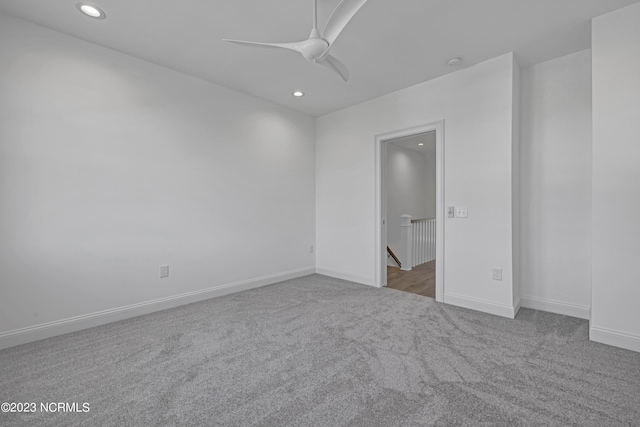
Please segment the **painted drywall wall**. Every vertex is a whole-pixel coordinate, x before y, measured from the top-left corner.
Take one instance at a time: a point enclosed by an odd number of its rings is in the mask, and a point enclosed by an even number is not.
[[[520,189],[521,203],[521,264],[522,306],[583,318],[589,318],[591,299],[591,168],[592,132],[591,109],[591,51],[587,50],[522,69],[521,78],[521,134],[522,140],[520,161],[521,177]]]
[[[0,344],[11,344],[238,289],[245,288],[315,271],[315,255],[308,250],[315,240],[314,118],[7,16],[0,17]],[[159,279],[159,265],[170,264],[170,277]]]
[[[640,81],[640,2],[594,19],[592,24],[593,102],[593,213],[592,228],[593,250],[590,336],[592,340],[640,351],[640,312],[638,305],[640,290],[637,265],[640,258],[640,224],[638,217],[640,204]]]
[[[425,184],[424,186],[426,205],[426,214],[421,218],[431,219],[436,218],[437,197],[436,190],[437,190],[436,183],[437,174],[436,173],[436,154],[426,155],[425,154],[424,159],[426,166],[424,170],[425,175],[424,180]]]
[[[398,256],[402,252],[400,219],[401,215],[407,214],[412,215],[414,219],[435,218],[436,191],[436,171],[435,156],[426,156],[420,153],[400,147],[392,143],[387,143],[386,189],[387,193],[387,239],[388,245]],[[389,258],[389,265],[396,265],[393,259]]]
[[[444,143],[445,205],[468,207],[469,217],[465,219],[447,219],[445,223],[444,260],[445,302],[508,316],[514,315],[512,284],[512,127],[514,59],[512,54],[507,54],[445,76],[318,118],[316,124],[316,212],[317,270],[323,273],[375,286],[375,136],[445,119]],[[492,267],[503,268],[503,281],[492,281]]]

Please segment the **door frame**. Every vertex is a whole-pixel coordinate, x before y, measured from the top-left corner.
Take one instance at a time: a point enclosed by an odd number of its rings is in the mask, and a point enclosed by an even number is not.
[[[375,240],[376,244],[375,255],[375,285],[380,288],[387,285],[387,258],[386,254],[387,240],[386,227],[388,223],[387,214],[387,205],[385,188],[386,182],[386,161],[387,143],[392,140],[432,131],[436,131],[436,266],[435,301],[444,302],[444,206],[444,120],[381,134],[375,136],[375,169],[376,173],[375,186]]]

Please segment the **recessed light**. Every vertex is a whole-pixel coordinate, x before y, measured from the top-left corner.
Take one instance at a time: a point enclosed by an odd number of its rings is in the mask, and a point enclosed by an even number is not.
[[[422,143],[418,143],[418,146],[423,146],[426,144]]]
[[[291,94],[295,97],[300,97],[304,96],[304,92],[300,91],[295,91]]]
[[[447,66],[448,65],[453,67],[458,66],[461,64],[462,60],[461,58],[452,58],[447,62]]]
[[[88,16],[97,19],[105,19],[106,17],[105,12],[96,6],[84,3],[77,3],[76,7],[83,13]]]

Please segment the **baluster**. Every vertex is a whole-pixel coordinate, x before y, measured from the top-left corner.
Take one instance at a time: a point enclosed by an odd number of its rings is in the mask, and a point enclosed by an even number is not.
[[[429,239],[428,237],[429,243],[429,253],[428,260],[429,262],[432,261],[433,257],[432,248],[432,242],[433,238],[432,231],[432,227],[433,221],[430,220],[429,223]]]
[[[421,265],[423,262],[424,243],[423,239],[424,227],[424,222],[421,221],[419,224],[420,226],[420,256],[419,261]]]
[[[421,221],[419,224],[420,243],[419,255],[419,259],[418,260],[419,264],[422,264],[422,256],[423,244],[422,240],[423,224]]]
[[[427,223],[427,262],[431,261],[431,221],[430,219]]]
[[[417,247],[416,254],[416,265],[420,265],[420,222],[416,223],[416,249]]]
[[[412,263],[412,267],[415,267],[416,265],[417,244],[417,242],[416,224],[412,223],[412,227],[413,245],[413,256],[411,261]]]
[[[421,245],[420,260],[420,264],[424,264],[425,252],[425,224],[424,220],[420,222],[421,232]]]
[[[436,223],[435,219],[432,224],[432,260],[435,260],[436,258]]]
[[[416,223],[416,249],[415,266],[420,265],[420,222]]]
[[[429,261],[431,261],[435,259],[435,250],[434,252],[435,247],[434,242],[435,244],[435,221],[431,220],[433,221],[430,221],[430,241],[429,245],[430,247],[430,254]]]

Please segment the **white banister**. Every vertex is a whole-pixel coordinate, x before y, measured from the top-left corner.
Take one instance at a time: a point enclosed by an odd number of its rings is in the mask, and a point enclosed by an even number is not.
[[[405,214],[401,216],[401,249],[400,258],[402,266],[400,270],[411,270],[413,266],[413,236],[412,215]]]
[[[435,260],[436,256],[436,219],[416,219],[415,221],[411,215],[405,214],[401,216],[401,238],[400,251],[398,255],[402,265],[401,270],[409,271],[414,267]]]
[[[411,221],[411,232],[412,250],[411,267],[413,267],[435,260],[436,254],[436,219],[418,219]]]

